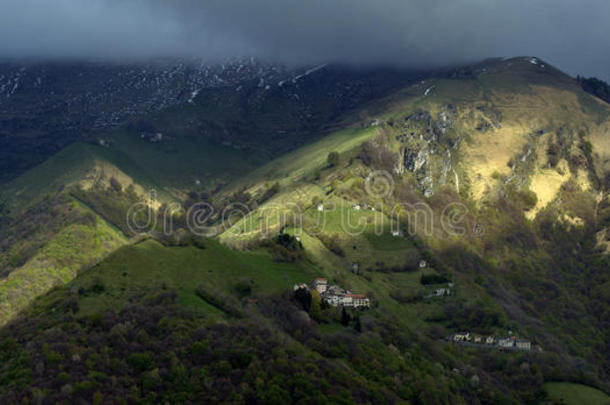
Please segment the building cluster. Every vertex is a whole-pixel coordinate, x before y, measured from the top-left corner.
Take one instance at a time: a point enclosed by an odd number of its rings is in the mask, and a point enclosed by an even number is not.
[[[450,340],[456,343],[469,343],[479,345],[484,345],[494,347],[501,349],[515,349],[528,351],[532,350],[532,343],[528,340],[520,339],[516,336],[512,336],[501,338],[497,338],[493,336],[488,336],[474,335],[467,332],[460,332],[451,336]]]
[[[140,135],[141,139],[147,140],[148,141],[152,143],[157,143],[163,141],[163,134],[161,133],[156,133],[142,132]]]
[[[323,301],[332,306],[350,307],[357,308],[366,308],[370,307],[370,299],[362,294],[353,293],[349,290],[345,290],[337,285],[329,285],[327,278],[315,278],[310,286],[303,284],[294,284],[294,291],[301,289],[314,290],[319,293]]]

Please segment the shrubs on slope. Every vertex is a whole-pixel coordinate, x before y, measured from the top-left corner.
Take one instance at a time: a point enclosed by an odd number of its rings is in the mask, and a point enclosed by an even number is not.
[[[602,80],[593,77],[589,78],[585,78],[578,75],[577,79],[584,90],[609,103],[610,103],[610,85]]]

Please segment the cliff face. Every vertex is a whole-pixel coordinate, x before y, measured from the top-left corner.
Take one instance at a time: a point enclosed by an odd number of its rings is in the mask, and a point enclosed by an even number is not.
[[[596,192],[604,190],[604,181],[610,168],[610,106],[583,91],[576,81],[560,73],[538,59],[533,63],[533,58],[519,58],[503,61],[497,61],[479,68],[469,79],[450,79],[428,80],[410,88],[406,93],[416,97],[396,102],[401,110],[409,113],[394,112],[386,129],[393,139],[387,144],[398,154],[401,165],[397,170],[401,173],[411,173],[425,196],[430,198],[441,186],[450,185],[479,203],[507,195],[509,189],[529,190],[537,195],[537,201],[527,213],[531,218],[557,197],[561,184],[570,180],[575,182],[585,191]]]

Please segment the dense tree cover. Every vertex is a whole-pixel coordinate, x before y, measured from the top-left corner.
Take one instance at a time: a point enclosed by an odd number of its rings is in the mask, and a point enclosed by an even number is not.
[[[55,291],[49,304],[56,309],[56,315],[19,322],[4,330],[0,350],[3,367],[0,395],[4,403],[23,400],[108,402],[119,403],[145,402],[264,403],[268,404],[337,402],[341,403],[394,402],[400,399],[428,398],[443,401],[460,396],[460,385],[449,377],[436,376],[444,381],[443,389],[433,382],[433,375],[440,373],[432,365],[422,367],[420,355],[408,362],[401,356],[397,357],[382,342],[397,339],[388,335],[380,340],[372,336],[362,340],[348,333],[332,344],[315,332],[315,327],[308,322],[299,322],[285,309],[293,306],[281,298],[265,302],[263,312],[269,310],[282,312],[273,317],[284,326],[291,328],[292,334],[305,344],[296,343],[257,319],[256,311],[251,311],[246,319],[217,323],[176,306],[176,295],[170,291],[155,291],[117,314],[108,312],[78,318],[72,314],[78,307],[78,297],[65,289]],[[351,366],[343,367],[338,358],[346,358]]]
[[[261,204],[265,202],[271,198],[275,195],[280,191],[280,186],[279,182],[275,182],[275,183],[267,188],[264,193],[260,196],[258,200],[258,204]]]
[[[282,232],[272,239],[263,241],[261,245],[269,248],[273,258],[279,262],[294,262],[304,258],[304,253],[302,244],[296,237]]]
[[[578,76],[578,80],[582,88],[586,91],[609,103],[610,103],[610,85],[602,80],[593,77],[589,78],[586,78]]]
[[[340,160],[340,156],[338,152],[334,151],[332,152],[330,152],[327,157],[327,160],[329,167],[333,167],[337,165],[338,164]]]
[[[8,206],[8,201],[0,196],[0,226],[1,226],[6,222],[7,222],[9,218],[10,210]]]
[[[6,275],[13,269],[22,265],[41,247],[48,241],[49,235],[53,235],[69,224],[76,224],[93,225],[96,221],[95,215],[77,207],[75,202],[70,199],[68,195],[60,194],[53,196],[47,196],[24,211],[20,217],[15,219],[7,218],[4,226],[0,220],[0,275]]]
[[[134,299],[119,312],[100,312],[78,316],[80,293],[67,288],[57,289],[31,309],[28,317],[0,331],[0,359],[4,362],[0,379],[0,401],[7,403],[25,400],[46,402],[141,403],[299,403],[497,403],[534,402],[544,397],[541,385],[547,375],[574,379],[574,374],[554,355],[522,353],[518,355],[465,350],[412,331],[387,311],[375,312],[320,308],[319,299],[291,293],[260,297],[255,301],[237,301],[200,286],[201,297],[226,312],[228,318],[220,323],[200,312],[193,312],[178,305],[176,295],[172,290],[155,289]],[[325,325],[336,325],[337,331],[329,334],[320,330]]]
[[[133,235],[133,230],[126,221],[126,214],[131,206],[135,203],[140,202],[140,198],[135,192],[133,185],[126,187],[125,191],[116,179],[111,178],[108,186],[99,185],[95,186],[88,190],[78,189],[71,190],[71,195],[78,200],[90,207],[105,220],[118,228],[127,235]],[[142,219],[141,223],[145,223],[145,219]],[[143,216],[144,212],[139,214]]]

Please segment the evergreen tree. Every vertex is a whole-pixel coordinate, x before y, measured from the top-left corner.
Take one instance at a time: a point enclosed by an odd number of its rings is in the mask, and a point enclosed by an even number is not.
[[[342,309],[341,324],[344,326],[348,326],[351,320],[351,317],[347,312],[344,306]]]

